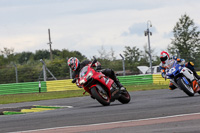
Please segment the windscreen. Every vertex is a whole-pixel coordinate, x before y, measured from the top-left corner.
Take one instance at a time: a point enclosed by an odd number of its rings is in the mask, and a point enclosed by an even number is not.
[[[80,72],[79,77],[81,77],[85,76],[86,72],[87,74],[88,66],[86,66],[82,68]]]
[[[176,61],[173,59],[169,60],[168,59],[167,66],[168,70],[169,69],[175,66],[176,65]]]

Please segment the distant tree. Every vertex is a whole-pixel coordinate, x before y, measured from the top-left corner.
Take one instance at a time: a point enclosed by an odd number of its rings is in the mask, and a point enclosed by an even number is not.
[[[109,55],[103,46],[104,45],[102,45],[100,50],[98,50],[100,60],[101,59],[108,59]]]
[[[110,60],[112,61],[116,60],[115,52],[111,46],[110,55]]]
[[[69,54],[72,54],[74,58],[75,57],[76,57],[81,61],[87,58],[86,56],[82,55],[82,53],[78,51],[73,51]]]
[[[52,50],[53,58],[60,57],[61,51],[57,49],[53,49],[55,50]]]
[[[1,50],[0,53],[6,57],[8,57],[10,55],[14,54],[14,49],[12,48],[9,49],[9,48],[4,47],[4,50]]]
[[[131,63],[139,61],[141,55],[141,51],[139,50],[140,49],[135,46],[132,48],[129,46],[125,46],[125,51],[123,51],[124,53],[125,59],[129,61],[129,63]]]
[[[0,66],[2,66],[6,64],[5,60],[3,55],[0,55]]]
[[[70,55],[70,51],[67,49],[63,49],[60,53],[60,55],[59,56],[64,59],[72,57]]]
[[[36,50],[36,52],[34,56],[34,60],[46,59],[50,59],[50,52],[47,50]]]
[[[148,44],[144,45],[144,50],[141,55],[141,58],[140,63],[144,65],[149,66],[150,59],[149,50],[147,45]],[[152,65],[158,65],[160,61],[159,59],[158,61],[158,55],[157,57],[155,53],[153,52],[156,50],[151,48],[151,52],[150,50],[152,59]]]
[[[29,60],[32,55],[33,57],[33,53],[31,52],[24,52],[16,54],[16,58],[17,57],[19,58],[17,59],[19,64],[27,63],[28,59]]]
[[[14,49],[12,48],[9,49],[9,48],[4,47],[4,50],[2,50],[1,49],[0,54],[4,56],[5,60],[5,63],[9,63],[15,60],[14,55]]]
[[[200,52],[199,46],[200,42],[200,32],[198,31],[197,30],[198,27],[194,25],[196,24],[194,22],[187,14],[183,14],[173,29],[174,38],[172,40],[170,45],[168,45],[168,50],[172,55],[176,54],[176,50],[178,50],[180,54],[181,58],[183,58],[186,60],[190,60],[190,61],[195,59],[195,55]]]
[[[139,64],[140,57],[141,55],[141,51],[135,46],[131,48],[130,46],[125,46],[125,51],[123,51],[124,53],[125,60],[127,61],[126,66],[126,67],[132,71],[136,72],[137,71],[138,71],[137,67]]]

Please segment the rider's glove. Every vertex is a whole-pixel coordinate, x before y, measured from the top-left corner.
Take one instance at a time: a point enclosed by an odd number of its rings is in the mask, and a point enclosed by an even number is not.
[[[177,57],[175,56],[173,56],[172,59],[177,60]]]
[[[75,83],[76,82],[76,78],[75,77],[72,81],[72,83]]]
[[[161,73],[161,74],[164,79],[166,77],[166,73],[164,72]]]
[[[77,81],[76,83],[77,87],[82,88],[82,87]]]
[[[177,58],[177,62],[181,62],[181,59],[179,58]]]
[[[181,65],[184,65],[185,64],[185,60],[183,59],[177,58],[177,62]]]

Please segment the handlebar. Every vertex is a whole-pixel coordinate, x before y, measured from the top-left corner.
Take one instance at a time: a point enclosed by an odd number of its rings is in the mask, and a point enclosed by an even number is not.
[[[97,58],[96,60],[95,56],[93,56],[94,60],[92,62],[91,66],[97,62]]]
[[[75,83],[77,79],[78,78],[74,78],[72,81],[72,83]]]

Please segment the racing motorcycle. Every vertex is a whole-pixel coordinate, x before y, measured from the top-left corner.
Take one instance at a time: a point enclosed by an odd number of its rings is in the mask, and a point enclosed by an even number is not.
[[[79,76],[76,80],[76,83],[78,87],[84,88],[85,92],[83,93],[84,95],[87,91],[91,96],[92,98],[97,100],[100,103],[105,106],[111,105],[109,104],[114,101],[117,100],[123,104],[129,103],[131,99],[129,92],[126,90],[120,90],[117,86],[115,82],[110,78],[104,75],[101,71],[102,70],[96,70],[92,67],[97,61],[95,57],[92,63],[87,65],[80,70]]]
[[[176,61],[174,61],[169,69],[167,69],[166,74],[166,78],[170,79],[170,80],[175,86],[183,91],[189,96],[194,96],[194,94],[198,92],[200,95],[200,89],[198,81],[198,79],[194,76],[192,71],[186,67],[184,66],[186,65],[181,65]]]

